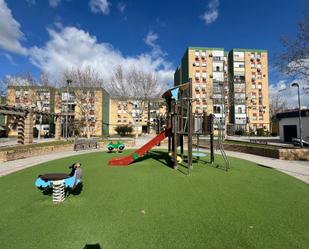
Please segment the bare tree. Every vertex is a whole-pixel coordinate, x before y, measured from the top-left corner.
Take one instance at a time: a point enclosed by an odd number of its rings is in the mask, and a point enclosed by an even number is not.
[[[115,71],[111,81],[112,82],[110,91],[112,95],[118,98],[124,106],[123,105],[123,110],[130,116],[136,131],[136,137],[138,136],[138,132],[140,127],[140,123],[143,117],[145,109],[148,104],[148,120],[149,122],[150,110],[150,104],[151,99],[157,98],[162,93],[164,89],[163,85],[158,83],[157,79],[154,73],[140,70],[133,68],[126,70],[120,65],[115,69]]]
[[[298,23],[298,32],[294,40],[291,40],[286,37],[282,37],[282,43],[285,49],[282,53],[275,55],[275,63],[277,67],[282,72],[287,75],[295,78],[305,80],[303,81],[308,82],[309,76],[309,5],[307,5],[305,9],[303,20]]]
[[[95,107],[95,101],[99,98],[96,94],[97,88],[102,87],[104,82],[102,78],[99,73],[94,70],[90,67],[85,68],[66,70],[63,74],[62,86],[67,86],[65,82],[71,82],[69,88],[69,92],[72,92],[75,98],[76,109],[75,112],[78,113],[81,120],[83,124],[84,134],[89,138],[92,136],[95,130],[94,125],[98,118],[94,115]]]
[[[45,86],[49,86],[50,84],[50,78],[47,72],[43,71],[41,71],[39,81],[40,85]]]
[[[270,116],[273,121],[276,119],[276,114],[283,111],[287,109],[287,101],[282,95],[276,94],[278,95],[272,96],[270,104]]]

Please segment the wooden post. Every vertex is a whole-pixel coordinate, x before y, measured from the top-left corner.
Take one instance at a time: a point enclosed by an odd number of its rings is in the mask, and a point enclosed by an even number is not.
[[[61,119],[60,115],[58,116],[56,116],[55,119],[55,140],[59,140],[57,141],[61,140]]]
[[[24,117],[22,116],[18,116],[17,119],[18,117],[17,133],[18,134],[17,141],[18,144],[22,144],[23,146],[24,142],[24,125],[25,127],[24,121]]]
[[[26,114],[26,115],[24,123],[24,145],[31,144],[33,143],[33,112],[31,111]]]
[[[177,139],[178,133],[177,135],[178,130],[177,115],[177,103],[175,100],[174,109],[174,114],[172,118],[173,132],[173,160],[174,166],[173,164],[174,169],[178,169],[177,160],[177,147],[178,147],[177,143]]]
[[[192,80],[190,77],[189,82],[189,101],[188,99],[189,109],[188,126],[188,175],[190,174],[190,170],[193,168],[192,161],[192,144],[193,126],[193,113],[192,100],[193,102],[192,95]]]
[[[183,136],[184,130],[184,116],[183,118],[184,110],[183,112],[184,104],[183,93],[185,92],[181,91],[180,94],[180,99],[181,97],[180,102],[181,100],[180,105],[180,133],[181,131],[180,138],[181,155],[182,159],[184,156],[184,147],[183,149],[184,143],[184,134]]]
[[[213,114],[210,114],[209,117],[210,121],[209,124],[210,128],[209,126],[210,132],[210,144],[211,160],[211,164],[215,163],[214,162],[214,142],[213,121],[214,117]]]

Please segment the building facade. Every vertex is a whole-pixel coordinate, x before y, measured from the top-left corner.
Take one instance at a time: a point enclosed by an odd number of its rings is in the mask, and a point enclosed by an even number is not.
[[[149,104],[145,102],[145,106],[141,107],[139,101],[132,100],[128,101],[122,101],[116,98],[111,98],[109,94],[102,88],[97,88],[93,87],[89,88],[85,87],[81,88],[76,87],[62,88],[57,88],[41,86],[9,86],[7,93],[7,104],[20,106],[37,108],[40,110],[61,114],[61,124],[62,136],[66,137],[66,133],[70,137],[77,135],[84,136],[99,136],[116,134],[115,128],[120,125],[134,125],[139,120],[139,133],[147,132],[148,124],[153,124],[157,116],[165,113],[165,105],[162,99],[152,99]],[[54,134],[53,130],[54,126],[53,120],[41,120],[41,125],[38,125],[40,117],[36,117],[35,122],[37,128],[42,130],[41,133],[45,129]],[[10,131],[9,136],[17,136],[17,128],[15,120],[9,120],[10,126]]]
[[[55,113],[61,113],[63,134],[69,133],[69,136],[79,135],[88,136],[97,136],[108,135],[109,125],[109,116],[110,98],[108,93],[102,88],[85,88],[72,87],[68,88],[61,88],[56,90],[55,97]],[[75,134],[78,130],[80,134]]]
[[[283,142],[292,142],[293,137],[294,138],[300,138],[299,119],[299,110],[294,110],[290,111],[284,112],[276,114],[277,119],[279,122],[279,130],[280,140]],[[309,109],[302,109],[301,112],[301,117],[302,135],[302,139],[308,142],[309,142]]]
[[[231,94],[230,122],[235,124],[235,129],[243,129],[249,131],[255,131],[260,128],[267,130],[270,130],[269,109],[268,76],[268,56],[266,50],[250,49],[233,49],[229,54],[229,86]]]
[[[25,107],[35,107],[42,111],[55,112],[54,100],[55,102],[55,88],[46,86],[9,86],[7,92],[7,96],[6,103],[9,105],[13,105]],[[17,136],[16,121],[11,118],[8,118],[7,123],[9,127],[9,136]],[[52,119],[47,118],[42,120],[41,119],[41,123],[48,125],[53,130],[54,124]],[[37,119],[41,117],[36,117],[36,122],[40,122]]]
[[[111,98],[110,105],[110,119],[109,134],[116,134],[115,127],[123,125],[133,125],[139,122],[139,128],[138,133],[146,133],[148,125],[152,126],[154,123],[158,115],[165,114],[166,110],[164,102],[162,99],[152,99],[149,104],[147,103],[141,103],[140,101],[130,100],[122,100],[118,98]]]
[[[230,122],[235,130],[242,129],[248,131],[254,131],[259,128],[269,130],[269,110],[268,87],[268,73],[267,50],[234,49],[229,52],[225,52],[223,48],[193,47],[189,47],[186,51],[181,61],[181,65],[176,70],[174,74],[174,84],[175,86],[192,81],[193,89],[191,98],[195,100],[193,103],[193,112],[198,113],[206,112],[213,113],[218,120],[225,124]]]

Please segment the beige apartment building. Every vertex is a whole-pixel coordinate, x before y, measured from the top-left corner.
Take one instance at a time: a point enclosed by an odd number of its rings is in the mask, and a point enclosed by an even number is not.
[[[65,137],[67,131],[70,138],[75,135],[94,136],[111,135],[116,134],[115,127],[121,125],[131,125],[135,123],[140,115],[141,109],[138,101],[131,100],[129,101],[122,101],[116,98],[111,98],[107,92],[102,88],[87,88],[69,87],[57,88],[41,86],[9,86],[7,94],[7,99],[6,103],[10,105],[18,105],[26,107],[34,107],[42,110],[61,114],[62,134]],[[150,124],[154,123],[157,116],[165,113],[165,105],[162,99],[153,99],[148,107],[148,103],[143,109],[143,113],[139,120],[140,128],[139,133],[146,132],[148,123],[148,115]],[[54,125],[54,120],[43,119],[40,127],[45,129],[53,133]],[[11,123],[9,136],[17,136],[16,124],[15,120],[8,120],[9,125]],[[35,120],[37,125],[39,121],[38,116]]]
[[[68,122],[70,133],[74,133],[72,127],[73,126],[80,131],[81,131],[79,135],[88,136],[100,136],[108,134],[109,120],[109,114],[110,98],[108,93],[102,88],[87,88],[72,87],[68,88],[64,88],[56,89],[55,94],[55,113],[61,113],[62,119],[63,129],[63,133],[65,133],[67,119]],[[71,136],[75,134],[69,134]]]
[[[231,91],[232,104],[231,109],[230,121],[235,124],[235,129],[243,129],[251,131],[255,131],[260,128],[267,130],[270,128],[269,105],[268,74],[268,54],[266,50],[252,49],[233,49],[229,54],[229,84]]]
[[[141,107],[139,101],[132,100],[128,101],[126,100],[122,100],[118,98],[111,98],[110,105],[110,119],[109,134],[116,134],[115,128],[120,125],[133,125],[139,121],[139,133],[143,133],[147,132],[148,119],[151,125],[153,125],[158,115],[162,115],[165,114],[166,110],[164,102],[162,99],[152,99],[148,106],[146,102],[144,107]]]
[[[218,120],[225,124],[230,123],[235,131],[241,129],[248,131],[256,131],[259,127],[269,131],[269,110],[268,87],[268,70],[267,51],[255,49],[234,49],[229,52],[225,52],[223,48],[193,47],[189,47],[186,51],[181,61],[181,65],[176,70],[174,76],[174,86],[186,83],[191,79],[193,87],[192,98],[194,98],[193,109],[194,113],[201,113],[205,111],[208,113],[213,113]]]
[[[6,102],[9,105],[13,105],[25,107],[35,107],[42,111],[54,112],[54,97],[55,89],[51,87],[45,86],[9,86],[8,88]],[[16,120],[11,117],[7,117],[7,123],[9,127],[9,136],[17,136],[17,131]],[[53,125],[53,120],[44,118],[43,122],[44,124]],[[36,117],[37,120],[40,117]]]

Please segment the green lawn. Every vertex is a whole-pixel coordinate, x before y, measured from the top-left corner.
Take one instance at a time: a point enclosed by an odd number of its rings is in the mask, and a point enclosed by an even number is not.
[[[0,178],[0,248],[26,249],[71,248],[77,249],[88,248],[110,249],[115,248],[145,249],[190,248],[196,249],[213,248],[259,248],[263,249],[276,248],[309,248],[309,188],[306,184],[284,174],[268,168],[260,167],[253,163],[237,159],[231,159],[231,170],[227,172],[203,163],[196,164],[189,177],[179,171],[175,171],[165,165],[166,152],[154,151],[152,157],[126,167],[107,167],[107,160],[118,155],[101,152],[67,158],[46,163]],[[76,161],[82,162],[84,175],[84,187],[80,195],[70,195],[63,204],[53,205],[51,196],[43,194],[33,186],[36,175],[48,172],[68,172],[67,166]],[[85,247],[86,244],[99,244],[100,247]],[[221,158],[217,157],[217,161],[221,163]]]

